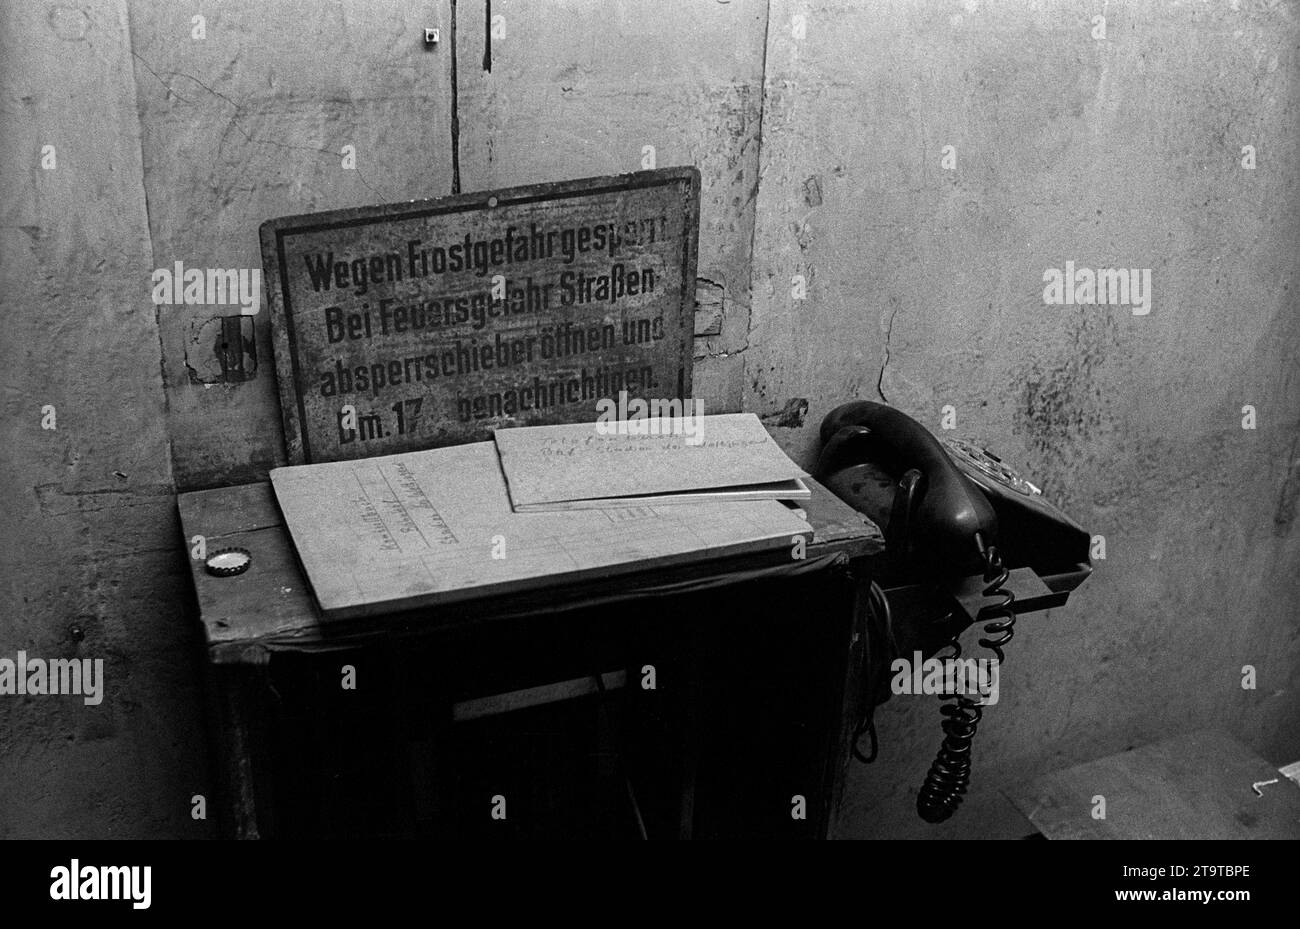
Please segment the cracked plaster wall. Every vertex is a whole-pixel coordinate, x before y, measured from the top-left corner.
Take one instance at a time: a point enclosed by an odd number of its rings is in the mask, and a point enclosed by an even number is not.
[[[958,435],[978,440],[1026,473],[1090,532],[1106,536],[1107,558],[1065,608],[1022,618],[1001,677],[1001,702],[985,715],[975,746],[974,808],[937,829],[916,819],[913,801],[941,735],[933,701],[893,700],[878,718],[883,756],[872,768],[853,768],[841,830],[846,834],[948,837],[1007,827],[994,786],[1203,726],[1225,727],[1275,764],[1300,759],[1300,542],[1293,523],[1300,472],[1300,313],[1297,304],[1299,29],[1294,3],[1134,3],[1108,7],[1106,41],[1092,38],[1094,9],[1059,3],[776,1],[771,5],[751,321],[745,367],[744,408],[775,416],[800,397],[809,403],[804,426],[773,430],[793,456],[811,466],[821,419],[835,404],[854,398],[885,400],[938,430],[943,406],[954,407]],[[1068,261],[1085,268],[1152,268],[1154,298],[1149,316],[1113,306],[1045,306],[1042,273]],[[794,274],[807,278],[807,300],[790,299]],[[1258,410],[1258,429],[1241,429],[1244,404]],[[1257,689],[1242,689],[1242,667],[1257,669]],[[1256,169],[1240,166],[1246,144],[1256,146]],[[796,41],[790,24],[804,15],[808,37]],[[955,171],[940,163],[948,145],[955,149]]]

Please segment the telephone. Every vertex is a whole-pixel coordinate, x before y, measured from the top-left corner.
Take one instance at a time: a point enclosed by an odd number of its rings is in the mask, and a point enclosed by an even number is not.
[[[857,400],[832,409],[821,425],[822,451],[814,474],[829,490],[879,524],[887,542],[882,577],[889,590],[874,581],[868,605],[885,628],[883,638],[897,652],[891,599],[906,600],[905,591],[919,587],[935,589],[952,605],[941,620],[953,659],[962,654],[958,636],[966,624],[983,624],[978,644],[1002,661],[1018,615],[1059,605],[1090,574],[1089,533],[1042,498],[1042,491],[1007,467],[996,455],[957,438],[940,441],[916,420],[884,404]],[[984,706],[967,695],[943,694],[943,742],[917,796],[918,814],[934,824],[948,819],[959,807],[971,779],[971,746]],[[879,694],[868,689],[854,738],[854,755],[865,762],[875,758],[875,731],[870,717]],[[870,733],[873,747],[869,758],[856,748],[863,733]]]

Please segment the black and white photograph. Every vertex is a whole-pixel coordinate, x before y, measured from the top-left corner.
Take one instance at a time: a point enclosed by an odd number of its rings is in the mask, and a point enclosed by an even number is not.
[[[720,842],[759,859],[810,839],[899,896],[961,894],[1028,909],[1031,888],[1065,906],[1240,918],[1283,899],[1279,868],[1300,835],[1300,527],[1300,278],[1300,4],[1291,0],[3,0],[0,9],[0,347],[4,413],[0,492],[0,841],[11,902],[79,920],[102,913],[185,913],[216,890],[199,872],[225,869],[213,913],[255,894],[269,913],[371,898],[386,863],[561,841],[583,857],[642,840]],[[323,876],[349,859],[347,882]]]

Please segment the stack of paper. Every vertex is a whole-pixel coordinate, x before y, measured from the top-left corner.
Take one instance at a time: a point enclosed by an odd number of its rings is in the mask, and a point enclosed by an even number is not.
[[[498,429],[494,436],[514,508],[518,513],[597,508],[633,503],[663,505],[715,500],[806,499],[812,494],[800,478],[808,477],[774,442],[756,415],[749,413],[670,419],[656,419]]]
[[[342,619],[536,588],[578,579],[609,578],[617,586],[617,575],[697,561],[702,553],[718,556],[794,547],[812,540],[809,524],[774,500],[682,503],[666,506],[628,503],[577,512],[516,513],[512,509],[495,443],[485,442],[375,458],[274,469],[271,478],[284,518],[325,618]],[[616,477],[630,467],[644,478],[653,476],[663,456],[645,458],[616,452],[606,455],[605,477],[616,490],[640,485]],[[764,457],[749,445],[721,456],[731,460]],[[565,478],[565,494],[569,494],[574,480]]]

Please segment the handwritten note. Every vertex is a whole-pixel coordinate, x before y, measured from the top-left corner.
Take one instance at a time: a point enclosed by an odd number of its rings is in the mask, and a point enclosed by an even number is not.
[[[634,434],[632,423],[592,423],[500,429],[494,435],[514,507],[521,511],[571,502],[677,494],[729,489],[756,497],[765,495],[791,499],[809,496],[796,480],[808,476],[780,450],[754,413],[701,416],[688,424],[681,419],[643,420],[654,424],[652,434]]]

